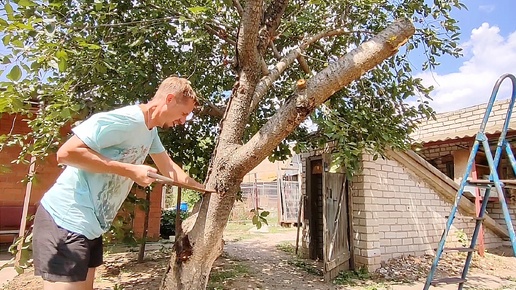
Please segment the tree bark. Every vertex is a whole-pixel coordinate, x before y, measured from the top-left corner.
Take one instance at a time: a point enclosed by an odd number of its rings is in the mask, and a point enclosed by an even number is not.
[[[216,189],[218,193],[204,196],[198,213],[187,220],[183,225],[184,235],[192,246],[192,253],[186,261],[178,260],[174,253],[171,259],[170,265],[162,284],[162,289],[205,289],[213,262],[221,254],[223,246],[222,234],[228,219],[243,177],[270,154],[273,149],[285,138],[317,107],[338,91],[390,56],[396,53],[398,48],[405,43],[414,32],[414,27],[408,19],[395,22],[370,40],[364,43],[308,80],[302,94],[303,100],[298,100],[299,94],[292,95],[270,120],[244,146],[237,143],[244,125],[240,122],[247,122],[248,110],[242,109],[246,104],[249,108],[257,83],[253,83],[260,70],[259,66],[253,67],[257,72],[249,77],[251,67],[245,65],[246,61],[250,65],[257,64],[256,59],[239,60],[243,67],[239,74],[239,88],[234,90],[224,118],[219,141],[216,148],[206,186]],[[239,48],[246,48],[249,56],[255,57],[257,52],[251,51],[254,44],[248,39],[239,39]],[[247,1],[243,19],[259,7]],[[245,33],[257,29],[256,24],[246,28]],[[294,53],[292,62],[298,57]]]

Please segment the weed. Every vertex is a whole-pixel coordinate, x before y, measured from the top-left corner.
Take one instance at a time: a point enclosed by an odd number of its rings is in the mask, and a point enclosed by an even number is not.
[[[288,264],[295,266],[302,269],[307,272],[314,275],[318,276],[322,276],[323,274],[322,270],[319,269],[313,265],[310,264],[305,262],[304,260],[299,259],[295,258],[297,259],[290,260],[289,259]]]
[[[463,247],[465,247],[469,244],[469,240],[467,235],[463,229],[456,231],[456,235],[458,242],[460,242]]]
[[[371,277],[369,272],[368,272],[367,268],[363,267],[362,267],[357,270],[345,271],[341,271],[338,275],[334,280],[333,283],[339,285],[352,285],[350,286],[356,285],[357,280],[366,280],[370,278]]]
[[[215,290],[224,289],[223,283],[249,273],[249,270],[247,266],[239,264],[232,264],[224,266],[223,268],[216,269],[212,272],[210,276],[208,285],[208,289]]]
[[[291,243],[287,242],[283,242],[277,245],[276,244],[276,248],[282,251],[290,254],[294,254],[295,252],[295,248]]]

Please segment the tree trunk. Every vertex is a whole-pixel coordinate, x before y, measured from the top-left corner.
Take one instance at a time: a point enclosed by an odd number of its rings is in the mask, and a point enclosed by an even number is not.
[[[175,244],[181,248],[173,254],[162,284],[162,289],[205,289],[212,265],[223,249],[222,234],[228,219],[243,177],[269,155],[274,148],[283,140],[317,107],[338,91],[390,56],[396,53],[398,48],[405,43],[414,32],[414,27],[408,19],[395,22],[379,34],[355,49],[306,81],[306,90],[303,94],[293,95],[261,129],[250,141],[243,145],[238,144],[249,113],[244,107],[252,107],[251,101],[257,84],[253,82],[261,71],[260,66],[251,60],[240,59],[239,81],[235,86],[221,128],[219,142],[216,147],[211,168],[209,172],[207,186],[217,190],[217,194],[205,195],[200,206],[198,213],[185,221],[183,225],[183,233],[181,237],[175,237],[182,241]],[[245,32],[238,41],[240,46],[248,51],[252,50],[247,39],[255,28],[243,25],[241,30]],[[246,11],[250,16],[258,7],[246,7]],[[243,49],[239,51],[240,58],[247,52]],[[256,56],[255,52],[251,52],[247,55]],[[255,73],[250,70],[254,67]],[[246,19],[245,14],[242,21]],[[295,60],[296,55],[292,54]]]

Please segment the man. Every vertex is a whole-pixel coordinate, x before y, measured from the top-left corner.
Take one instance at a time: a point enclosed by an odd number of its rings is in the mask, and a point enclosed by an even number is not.
[[[148,176],[148,172],[158,172],[155,168],[142,164],[149,153],[161,173],[180,183],[196,187],[202,190],[204,186],[187,175],[168,155],[159,138],[156,127],[165,128],[184,124],[187,116],[191,113],[197,102],[195,93],[186,79],[171,77],[163,81],[152,100],[146,104],[129,106],[111,111],[96,114],[73,129],[74,136],[64,143],[57,152],[58,162],[67,166],[55,183],[45,194],[37,211],[34,223],[33,240],[35,275],[41,275],[44,280],[44,289],[60,290],[73,289],[93,289],[95,270],[103,261],[102,234],[109,230],[111,224],[134,182],[142,186],[147,186],[156,180]]]

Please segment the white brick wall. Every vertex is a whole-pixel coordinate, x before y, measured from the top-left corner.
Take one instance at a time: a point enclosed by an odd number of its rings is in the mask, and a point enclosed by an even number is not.
[[[432,254],[437,246],[446,223],[446,219],[451,209],[451,205],[440,199],[437,193],[402,166],[395,161],[381,159],[373,160],[372,156],[364,155],[361,173],[354,176],[351,189],[352,227],[351,242],[354,248],[354,260],[357,267],[366,266],[371,272],[379,267],[381,262],[392,258],[404,255],[417,255]],[[473,219],[456,219],[451,232],[448,237],[447,246],[460,246],[458,240],[461,231],[465,232],[467,237],[471,238],[474,226]],[[500,238],[486,230],[485,235],[486,248],[494,248],[503,244]],[[306,257],[309,244],[309,230],[308,219],[303,222],[302,252]],[[303,155],[303,169],[302,178],[306,181],[306,158],[321,153],[313,152]],[[437,156],[443,152],[451,152],[452,148],[430,148],[428,152]],[[306,192],[306,184],[302,181],[302,192]]]
[[[362,163],[363,169],[362,173],[356,176],[353,182],[352,200],[354,209],[353,214],[353,224],[355,248],[360,249],[354,253],[362,258],[356,260],[359,267],[361,262],[369,262],[365,265],[372,271],[380,266],[380,262],[403,255],[416,255],[433,254],[446,224],[446,219],[451,209],[451,205],[445,202],[428,186],[395,161],[389,160],[381,160],[373,161],[371,156],[365,155]],[[470,239],[474,228],[474,222],[470,219],[456,219],[447,240],[447,246],[460,246],[458,239],[462,230]],[[493,248],[501,245],[501,239],[486,230],[486,248]],[[364,223],[373,225],[373,231],[356,226]],[[377,249],[366,248],[369,251],[363,251],[365,245],[378,245]]]

